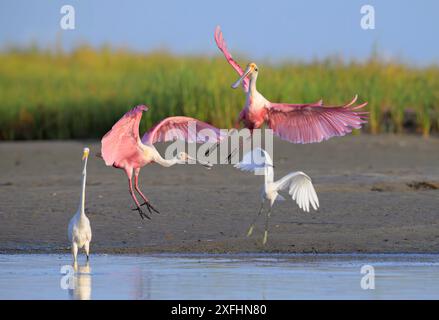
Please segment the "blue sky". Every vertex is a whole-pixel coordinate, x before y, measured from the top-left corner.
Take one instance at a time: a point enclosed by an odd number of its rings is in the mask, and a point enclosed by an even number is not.
[[[437,40],[439,28],[439,1],[433,0],[332,0],[283,1],[277,0],[228,1],[176,0],[145,1],[135,0],[120,1],[110,0],[84,0],[80,1],[64,0],[0,0],[0,47],[4,48],[10,45],[27,45],[33,41],[42,46],[52,46],[59,36],[64,48],[68,50],[83,42],[97,47],[107,43],[114,47],[125,47],[146,52],[156,49],[166,49],[177,54],[213,54],[217,52],[213,39],[213,32],[216,25],[220,24],[232,53],[240,53],[255,59],[267,59],[275,61],[286,59],[296,59],[307,60],[335,55],[340,55],[346,58],[364,59],[369,56],[373,47],[377,46],[380,53],[386,58],[395,58],[418,65],[439,63],[439,44]],[[76,12],[76,30],[61,30],[59,23],[61,18],[60,9],[65,4],[73,5]],[[376,30],[363,30],[360,26],[360,7],[365,4],[374,5]]]

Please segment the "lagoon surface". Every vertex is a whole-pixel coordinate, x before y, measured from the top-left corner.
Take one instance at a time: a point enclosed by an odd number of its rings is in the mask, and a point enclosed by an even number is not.
[[[439,255],[407,254],[397,254],[333,255],[329,254],[277,255],[100,255],[92,255],[88,266],[82,255],[75,273],[71,265],[71,255],[59,254],[2,254],[0,258],[0,299],[439,299]],[[375,289],[362,289],[362,277],[366,276],[368,281],[363,280],[363,285],[370,286],[371,266],[373,267]]]

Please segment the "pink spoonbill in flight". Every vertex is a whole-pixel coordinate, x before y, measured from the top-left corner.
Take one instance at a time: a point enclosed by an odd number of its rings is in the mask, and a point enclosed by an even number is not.
[[[154,162],[164,167],[168,167],[178,164],[184,164],[195,159],[191,157],[185,152],[181,152],[175,157],[171,159],[164,159],[153,145],[158,142],[163,142],[174,141],[176,138],[190,143],[194,142],[199,143],[205,142],[199,132],[204,129],[209,129],[212,134],[209,135],[209,139],[214,139],[213,142],[219,142],[225,135],[219,129],[211,125],[193,118],[181,116],[169,117],[161,121],[153,127],[140,139],[139,132],[139,124],[142,116],[142,112],[148,110],[148,106],[140,105],[127,112],[112,128],[102,139],[101,155],[107,166],[112,166],[124,170],[128,178],[130,194],[137,207],[132,210],[137,210],[142,218],[150,218],[146,213],[142,211],[141,206],[145,205],[150,213],[154,212],[159,213],[157,209],[152,206],[150,202],[142,192],[138,185],[138,179],[141,167]],[[134,174],[134,188],[143,200],[145,202],[141,205],[137,199],[133,189],[132,175]],[[211,167],[211,164],[207,162],[197,161],[201,164],[207,167]]]
[[[315,103],[305,104],[274,103],[267,100],[262,94],[257,91],[256,85],[259,69],[255,63],[249,63],[244,71],[233,58],[227,49],[226,44],[219,26],[215,29],[215,40],[218,47],[223,53],[226,59],[239,75],[239,79],[232,84],[232,88],[236,88],[241,84],[246,96],[245,106],[240,113],[234,128],[239,128],[240,122],[251,131],[261,127],[265,122],[274,134],[278,136],[282,139],[294,143],[317,143],[335,136],[343,136],[355,129],[361,128],[362,124],[366,122],[367,112],[357,111],[367,105],[367,102],[358,105],[354,105],[357,99],[357,95],[348,104],[337,106],[324,106],[322,100]]]

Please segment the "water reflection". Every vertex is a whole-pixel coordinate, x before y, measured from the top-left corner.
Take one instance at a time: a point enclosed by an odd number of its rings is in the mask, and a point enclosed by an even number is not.
[[[68,255],[33,255],[0,255],[0,299],[165,299],[342,299],[439,299],[439,255],[312,255],[230,256],[195,256],[162,255],[154,256],[132,255],[93,255],[92,267],[82,261],[80,266],[68,264],[72,258]],[[364,275],[360,271],[365,264],[374,266],[376,288],[372,290],[364,290],[361,285]]]
[[[144,287],[143,276],[142,269],[138,267],[135,267],[133,271],[133,299],[134,299],[138,300],[143,299],[143,295]]]
[[[73,282],[74,280],[74,289],[69,289],[69,293],[70,299],[79,300],[91,300],[92,284],[92,278],[90,265],[87,260],[87,264],[81,266],[74,262],[73,268],[75,272]]]
[[[136,300],[144,300],[144,299],[148,300],[153,299],[151,292],[152,292],[152,282],[153,274],[148,270],[141,267],[134,267],[131,272],[132,274],[132,298]]]

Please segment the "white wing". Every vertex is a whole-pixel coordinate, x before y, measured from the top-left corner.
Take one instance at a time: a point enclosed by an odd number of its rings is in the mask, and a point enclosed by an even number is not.
[[[289,193],[296,202],[299,207],[304,211],[309,212],[310,204],[316,211],[319,206],[319,201],[311,180],[309,176],[302,172],[293,172],[274,182],[274,186],[276,190],[282,190],[289,189]]]
[[[245,154],[241,162],[234,165],[234,167],[242,171],[246,171],[255,172],[255,173],[259,170],[265,170],[264,174],[267,175],[268,181],[273,181],[273,163],[271,158],[269,154],[264,150],[260,148],[257,148]]]

